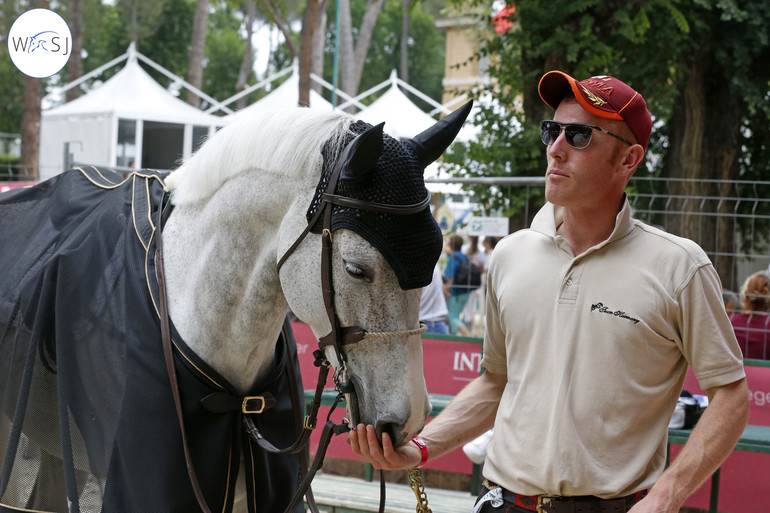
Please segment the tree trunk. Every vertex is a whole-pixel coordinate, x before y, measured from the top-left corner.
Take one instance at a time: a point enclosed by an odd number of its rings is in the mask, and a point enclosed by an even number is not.
[[[205,45],[207,28],[207,24],[209,13],[209,4],[208,0],[197,0],[196,5],[193,23],[193,28],[191,42],[191,49],[189,65],[188,77],[187,81],[196,88],[201,89],[202,85],[203,63],[205,52]],[[187,94],[187,103],[195,107],[200,107],[200,97],[188,89]]]
[[[327,16],[327,9],[329,4],[329,0],[324,0],[320,8],[316,21],[316,25],[314,29],[314,41],[312,47],[311,72],[320,77],[323,77],[324,64],[325,44],[326,30],[328,17]],[[322,86],[316,82],[311,81],[311,88],[318,93],[322,93]]]
[[[269,10],[270,18],[283,35],[286,46],[289,53],[289,58],[292,62],[297,57],[298,53],[296,46],[293,39],[290,24],[283,16],[280,9],[273,1],[267,3]]]
[[[41,105],[43,93],[43,79],[24,76],[24,95],[21,125],[21,147],[20,164],[27,176],[27,180],[36,181],[40,179],[39,160]],[[29,9],[40,8],[49,9],[49,0],[31,0]]]
[[[83,75],[82,50],[83,45],[82,22],[82,4],[81,0],[69,0],[69,15],[68,24],[71,32],[72,40],[71,53],[67,70],[67,81],[71,82],[79,78]],[[66,101],[74,100],[80,96],[80,87],[76,87],[69,89],[66,93]]]
[[[409,11],[410,0],[402,0],[402,27],[400,43],[400,62],[399,77],[405,82],[409,83],[408,57],[409,51],[409,30],[411,18]]]
[[[358,31],[358,37],[354,44],[349,0],[342,0],[341,22],[341,68],[342,72],[340,81],[342,90],[353,97],[358,93],[363,67],[376,23],[383,4],[385,0],[371,0],[367,3],[367,7],[360,27]]]
[[[312,49],[314,38],[314,33],[321,5],[320,0],[308,0],[305,11],[303,15],[302,27],[300,37],[299,64],[299,105],[309,105],[310,79],[310,75],[312,63]]]
[[[40,179],[39,166],[40,123],[41,119],[41,105],[44,80],[25,76],[24,97],[24,105],[22,117],[21,136],[21,149],[20,164],[27,172],[28,180],[35,181]]]
[[[256,17],[256,5],[254,0],[245,0],[243,7],[245,14],[245,25],[246,29],[245,52],[241,65],[236,85],[236,92],[240,92],[245,89],[254,61],[254,55],[252,39],[253,33],[253,27]],[[247,106],[247,96],[238,99],[235,108],[239,110]]]
[[[730,222],[731,216],[721,215],[730,213],[736,205],[725,198],[735,197],[734,187],[725,181],[739,179],[738,142],[740,127],[741,100],[731,93],[727,71],[710,55],[700,54],[695,56],[671,120],[670,147],[666,158],[665,175],[678,180],[672,181],[668,191],[674,200],[663,223],[669,232],[694,240],[706,251],[713,263],[725,287],[735,289],[740,283],[734,273],[734,255],[737,251],[734,227]]]

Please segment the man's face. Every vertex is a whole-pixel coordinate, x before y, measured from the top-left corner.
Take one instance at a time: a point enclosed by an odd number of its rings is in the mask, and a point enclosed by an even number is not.
[[[588,210],[617,203],[622,195],[628,177],[620,171],[620,164],[629,145],[607,134],[594,130],[589,145],[582,149],[575,149],[568,145],[563,129],[557,140],[547,148],[546,197],[550,203],[572,209]],[[581,123],[599,126],[609,131],[626,137],[629,131],[623,122],[609,120],[595,116],[587,112],[575,101],[568,100],[561,103],[555,113],[554,120],[563,123]]]

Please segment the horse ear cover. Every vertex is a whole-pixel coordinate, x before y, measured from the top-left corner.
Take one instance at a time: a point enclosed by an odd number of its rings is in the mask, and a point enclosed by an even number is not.
[[[370,128],[354,139],[347,153],[346,159],[342,166],[340,180],[348,183],[352,185],[358,185],[365,183],[366,179],[371,177],[376,169],[378,160],[383,150],[383,132],[384,122]]]
[[[454,140],[471,110],[474,101],[470,100],[461,107],[443,118],[431,127],[422,132],[413,138],[404,142],[411,146],[417,155],[418,160],[424,167],[437,160]]]
[[[324,163],[322,175],[306,215],[309,223],[323,203],[323,195],[326,190],[336,158],[341,158],[345,161],[335,193],[339,195],[364,201],[393,205],[408,205],[422,202],[428,195],[423,176],[426,165],[438,158],[454,139],[471,108],[470,102],[410,140],[397,140],[383,133],[382,124],[374,127],[360,120],[352,124],[345,143],[350,144],[345,155],[336,154],[329,143],[322,150]],[[331,230],[348,229],[360,235],[377,249],[392,267],[402,289],[407,290],[426,286],[431,282],[435,265],[441,254],[443,243],[442,233],[428,206],[423,210],[414,214],[400,215],[368,211],[340,205],[332,205]],[[322,221],[319,217],[311,229],[313,233],[321,233]]]

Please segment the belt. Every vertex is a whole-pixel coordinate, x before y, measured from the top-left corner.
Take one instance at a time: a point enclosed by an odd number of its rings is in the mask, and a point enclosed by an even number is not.
[[[568,497],[558,496],[525,496],[503,489],[503,499],[518,507],[539,513],[625,513],[647,494],[647,489],[626,496],[612,499],[604,499],[593,496],[572,496]]]
[[[488,490],[498,489],[497,495],[499,503],[505,502],[523,509],[539,513],[625,513],[629,510],[638,502],[647,495],[648,491],[645,489],[626,496],[612,499],[604,499],[594,496],[554,496],[542,495],[530,496],[518,494],[502,488],[486,479],[483,484]]]

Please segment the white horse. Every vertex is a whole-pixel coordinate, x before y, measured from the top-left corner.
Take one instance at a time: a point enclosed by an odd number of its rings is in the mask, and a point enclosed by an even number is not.
[[[382,134],[382,128],[355,122],[346,114],[299,109],[269,112],[225,127],[202,146],[191,159],[164,180],[173,208],[163,227],[162,240],[169,315],[175,329],[195,356],[185,357],[194,368],[197,357],[228,383],[225,387],[232,396],[244,396],[275,373],[276,342],[289,309],[312,328],[340,379],[353,385],[345,390],[350,419],[376,426],[379,433],[387,432],[400,445],[420,432],[431,409],[424,380],[418,312],[421,286],[427,285],[442,247],[440,232],[430,214],[421,172],[450,145],[470,109],[469,105],[412,139],[400,142]],[[103,476],[95,476],[104,494]],[[0,351],[4,341],[0,324]],[[86,445],[77,439],[73,446]]]

